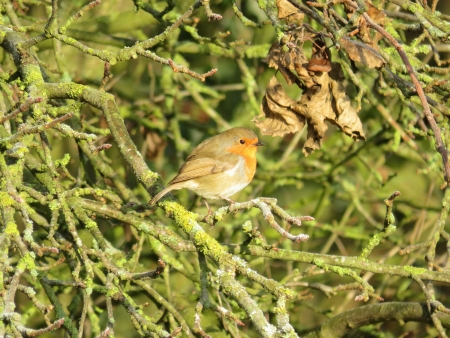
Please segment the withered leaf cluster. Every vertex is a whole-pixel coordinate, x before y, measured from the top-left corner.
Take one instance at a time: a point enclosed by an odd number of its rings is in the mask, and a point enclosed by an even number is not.
[[[362,42],[353,40],[348,37],[344,37],[339,40],[340,47],[343,47],[353,61],[360,62],[370,68],[380,68],[385,65],[385,61],[378,51],[379,49],[378,42],[382,37],[380,33],[376,32],[374,37],[370,35],[370,30],[364,17],[361,15],[358,21],[357,29],[349,34],[351,36],[357,36]],[[384,11],[378,9],[367,0],[364,2],[367,7],[367,15],[376,23],[383,25],[386,17]],[[355,13],[356,8],[351,1],[347,1],[343,4],[349,18]]]
[[[339,40],[341,46],[345,49],[351,59],[354,61],[362,63],[370,68],[380,68],[385,65],[385,61],[379,53],[373,48],[369,46],[364,43],[352,40],[346,37],[344,37]]]
[[[261,108],[262,113],[254,120],[263,135],[279,136],[300,131],[307,125],[307,139],[302,150],[306,156],[320,148],[325,134],[328,128],[327,122],[334,124],[356,141],[365,140],[362,124],[356,111],[352,106],[343,84],[344,78],[340,64],[331,62],[331,54],[321,39],[316,39],[314,43],[312,57],[308,60],[299,44],[295,43],[290,44],[288,52],[283,50],[284,46],[277,42],[273,44],[265,60],[269,66],[278,70],[284,77],[288,85],[298,85],[303,91],[300,99],[296,100],[288,96],[283,87],[274,76],[270,80],[263,98]],[[296,36],[293,35],[291,41],[296,41]]]
[[[305,15],[301,12],[287,0],[276,0],[276,5],[278,9],[278,18],[281,19],[286,19],[287,24],[294,24],[301,25],[303,22],[304,16]]]

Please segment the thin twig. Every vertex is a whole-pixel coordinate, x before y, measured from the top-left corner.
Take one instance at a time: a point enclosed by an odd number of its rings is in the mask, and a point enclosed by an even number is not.
[[[135,280],[155,279],[159,277],[166,267],[166,263],[161,259],[158,259],[158,265],[156,269],[155,270],[143,273],[137,273],[132,276],[132,279]]]
[[[414,85],[423,107],[425,115],[435,135],[435,147],[441,156],[442,158],[444,170],[444,179],[447,185],[450,185],[450,165],[448,155],[448,151],[445,146],[442,139],[440,130],[431,111],[422,87],[406,54],[402,47],[393,36],[389,34],[386,30],[371,19],[366,12],[362,15],[367,22],[369,27],[371,27],[376,30],[388,40],[396,49],[404,63]]]
[[[60,123],[64,121],[69,119],[74,116],[74,113],[69,113],[52,121],[44,124],[43,124],[26,128],[20,128],[20,125],[18,131],[13,135],[7,138],[1,139],[0,140],[0,144],[11,143],[15,141],[21,137],[25,135],[41,133],[43,131],[54,127]]]
[[[27,328],[21,325],[16,325],[16,326],[19,331],[23,336],[24,337],[36,337],[46,333],[52,332],[51,331],[59,329],[64,323],[65,320],[66,319],[62,318],[57,320],[52,324],[45,328],[40,329],[36,330]]]
[[[294,242],[304,242],[308,240],[309,236],[305,234],[293,235],[282,228],[275,220],[274,214],[278,216],[287,222],[294,225],[300,226],[302,221],[310,221],[315,219],[309,216],[303,216],[295,217],[291,216],[276,204],[277,200],[272,198],[257,198],[247,202],[239,203],[234,203],[229,206],[220,208],[220,209],[210,215],[203,216],[199,216],[197,220],[198,221],[206,222],[208,224],[213,225],[218,221],[222,219],[225,214],[255,207],[256,208],[260,209],[264,218],[269,224],[273,228],[284,237],[289,239]]]
[[[91,9],[95,7],[97,5],[101,3],[101,0],[95,0],[84,6],[76,13],[69,18],[59,29],[59,32],[63,34],[66,30],[69,25],[71,24],[77,19],[83,16],[83,15],[86,11]]]
[[[83,336],[83,332],[85,324],[86,316],[88,310],[90,299],[89,295],[87,294],[86,290],[81,290],[79,291],[83,293],[83,307],[81,316],[79,321],[79,325],[78,338],[82,338]]]
[[[113,75],[110,70],[111,65],[109,62],[105,62],[104,69],[104,74],[100,84],[99,89],[100,91],[104,91],[106,83],[113,77]]]
[[[24,103],[10,113],[2,117],[0,117],[0,124],[12,118],[13,118],[20,113],[22,113],[26,111],[32,104],[38,103],[43,101],[43,99],[41,98],[28,98]]]
[[[435,327],[439,333],[442,338],[448,338],[443,327],[441,322],[436,313],[437,307],[439,306],[440,302],[436,301],[430,291],[422,280],[418,277],[413,275],[412,277],[419,285],[424,293],[427,300],[427,306],[429,314],[432,320]]]
[[[209,21],[220,20],[222,19],[222,16],[219,14],[213,13],[211,9],[209,4],[210,0],[201,0],[201,3],[202,5],[205,9],[206,14],[208,17]]]

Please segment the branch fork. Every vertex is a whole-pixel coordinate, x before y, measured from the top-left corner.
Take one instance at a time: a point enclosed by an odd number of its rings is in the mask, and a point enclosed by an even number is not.
[[[315,219],[310,216],[297,216],[299,217],[290,216],[286,211],[276,204],[277,200],[273,198],[269,198],[259,197],[261,198],[256,198],[247,202],[237,203],[232,203],[231,205],[219,208],[216,212],[206,215],[199,215],[197,221],[206,223],[213,226],[219,221],[221,221],[226,214],[231,213],[235,213],[240,210],[255,208],[260,209],[266,222],[280,234],[294,242],[304,242],[308,240],[309,236],[305,234],[293,235],[281,227],[276,221],[274,215],[278,216],[283,220],[294,225],[301,226],[303,221],[311,221]]]

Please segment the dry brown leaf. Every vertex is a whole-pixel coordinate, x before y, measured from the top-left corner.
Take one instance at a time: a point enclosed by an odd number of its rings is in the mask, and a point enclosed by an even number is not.
[[[319,38],[314,41],[312,48],[312,53],[311,58],[308,63],[306,67],[307,71],[320,72],[327,72],[331,71],[331,53],[322,38]]]
[[[351,40],[346,37],[344,37],[339,40],[341,46],[346,50],[350,58],[354,61],[362,63],[370,68],[380,68],[384,66],[385,62],[382,56],[374,49],[363,43],[357,41]]]
[[[254,119],[255,124],[261,131],[262,135],[283,136],[288,133],[292,133],[300,131],[305,126],[305,118],[295,113],[291,107],[296,105],[296,101],[289,97],[285,92],[283,87],[277,80],[275,76],[273,76],[268,84],[265,95],[263,98],[261,108],[262,113],[258,117]],[[258,121],[258,118],[265,117],[265,119]]]
[[[308,63],[306,68],[308,71],[319,72],[328,72],[332,70],[331,64],[329,60],[323,59],[311,59]]]
[[[380,33],[376,32],[373,39],[370,33],[371,33],[366,21],[363,16],[360,16],[357,25],[357,29],[353,31],[352,36],[358,33],[358,37],[365,43],[371,46],[376,49],[378,48],[377,43],[381,38]],[[372,20],[378,24],[383,25],[385,20],[386,16],[385,12],[372,5],[370,0],[364,0],[365,4],[367,7],[367,13]],[[352,17],[356,11],[358,7],[355,2],[346,0],[343,1],[345,11],[347,14],[348,18]]]
[[[256,125],[261,131],[263,135],[279,136],[300,131],[307,122],[308,127],[307,140],[304,145],[303,152],[307,156],[321,147],[322,142],[328,127],[327,122],[334,124],[356,141],[365,139],[362,124],[355,109],[351,105],[343,84],[344,77],[339,63],[330,62],[331,71],[327,73],[316,73],[307,69],[308,61],[300,48],[290,49],[289,58],[297,61],[291,64],[287,64],[287,59],[281,51],[281,47],[277,44],[272,47],[268,57],[269,66],[280,70],[282,65],[285,72],[283,74],[289,84],[296,83],[304,90],[299,101],[290,98],[285,92],[281,84],[273,76],[268,85],[261,106],[262,113],[255,121]],[[324,49],[316,51],[312,58],[314,60],[327,60]]]
[[[344,79],[341,68],[339,63],[332,63],[332,71],[321,76],[313,76],[307,75],[314,78],[315,85],[309,88],[304,92],[295,109],[298,114],[305,116],[308,124],[308,129],[307,140],[303,149],[304,154],[308,156],[317,149],[320,149],[323,139],[328,128],[326,121],[336,125],[344,132],[356,141],[365,139],[364,133],[362,129],[362,124],[355,109],[350,105],[350,100],[346,94],[344,85],[342,83]]]
[[[386,15],[384,11],[382,10],[378,10],[376,7],[369,3],[367,3],[368,7],[368,11],[367,12],[370,18],[375,22],[383,26],[385,21]],[[374,48],[378,48],[378,42],[382,37],[382,35],[378,32],[376,32],[375,36],[372,40],[371,43]]]
[[[301,12],[287,0],[277,0],[276,3],[278,10],[278,18],[281,19],[285,19],[289,23],[293,23],[297,25],[301,25],[303,21],[304,17],[304,13]]]
[[[385,20],[386,15],[384,12],[384,11],[378,9],[374,6],[368,1],[365,1],[365,2],[368,7],[367,13],[372,20],[379,24],[383,24],[384,18]]]
[[[144,129],[143,133],[145,134],[146,158],[150,160],[156,159],[157,158],[163,154],[164,150],[167,145],[166,143],[156,132]]]
[[[298,79],[292,71],[295,69],[296,65],[300,64],[307,61],[299,47],[291,48],[288,52],[283,51],[282,47],[279,42],[275,42],[271,47],[267,56],[263,61],[268,63],[269,67],[279,70],[284,77],[286,81],[289,85],[296,83],[296,84],[300,85]]]
[[[353,1],[349,0],[345,0],[341,3],[344,5],[344,10],[346,13],[348,18],[349,18],[353,15],[357,8],[357,7]]]

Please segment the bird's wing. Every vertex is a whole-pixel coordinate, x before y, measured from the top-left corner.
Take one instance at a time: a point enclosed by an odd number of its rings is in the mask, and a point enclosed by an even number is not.
[[[212,174],[215,174],[227,171],[233,169],[237,164],[239,160],[239,156],[232,154],[236,156],[227,156],[226,161],[222,161],[215,159],[207,157],[199,158],[194,158],[186,161],[180,169],[177,176],[168,184],[172,184],[185,181]]]

